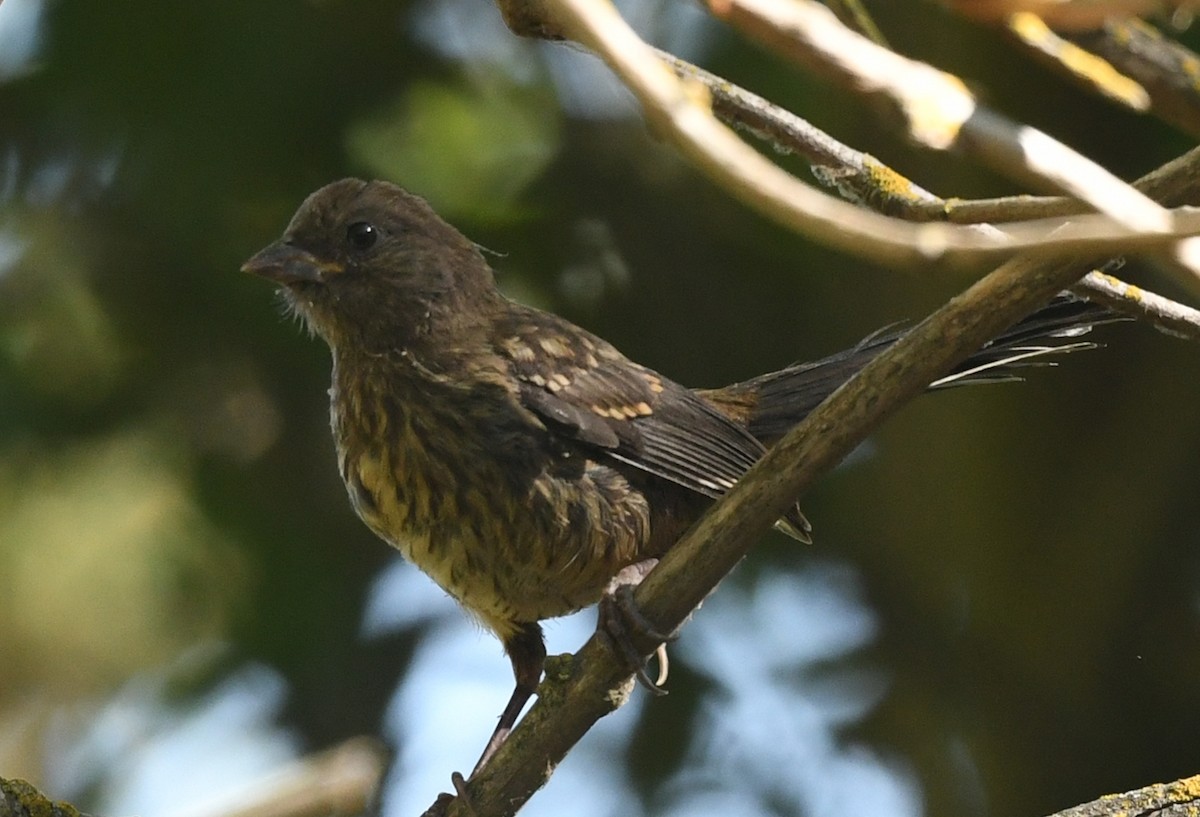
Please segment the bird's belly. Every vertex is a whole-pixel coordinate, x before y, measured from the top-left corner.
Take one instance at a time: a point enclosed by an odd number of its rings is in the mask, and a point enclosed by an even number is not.
[[[440,586],[470,609],[475,610],[483,600],[483,593],[473,588],[480,584],[479,577],[469,575],[458,565],[467,565],[471,560],[467,555],[477,548],[477,544],[464,537],[435,536],[428,502],[422,504],[413,491],[405,491],[398,485],[380,458],[369,453],[363,453],[352,462],[344,465],[345,482],[354,510],[374,533],[400,551],[405,558],[416,565]]]
[[[649,516],[640,495],[630,495],[626,487],[609,493],[592,478],[584,492],[575,484],[543,475],[513,496],[508,485],[499,497],[487,491],[503,476],[431,486],[426,468],[420,474],[389,469],[379,456],[365,451],[342,466],[346,484],[355,511],[375,533],[395,547],[485,625],[503,638],[515,631],[515,625],[568,614],[598,601],[609,579],[622,567],[638,559],[649,535]]]

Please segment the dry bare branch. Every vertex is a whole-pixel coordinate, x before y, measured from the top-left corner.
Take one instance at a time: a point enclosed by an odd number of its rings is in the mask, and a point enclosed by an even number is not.
[[[1166,333],[1185,339],[1200,340],[1200,311],[1123,281],[1111,275],[1094,270],[1072,288],[1075,293],[1122,313],[1136,316]]]
[[[1113,64],[1054,32],[1040,17],[1029,12],[1019,12],[1007,18],[1005,25],[1018,41],[1042,61],[1062,72],[1099,94],[1137,112],[1147,112],[1151,106],[1151,95],[1140,83],[1120,72]]]

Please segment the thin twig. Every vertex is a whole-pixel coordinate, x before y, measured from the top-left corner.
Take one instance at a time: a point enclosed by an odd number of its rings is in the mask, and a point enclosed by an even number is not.
[[[1122,313],[1134,315],[1164,332],[1183,339],[1200,340],[1200,311],[1123,281],[1111,275],[1094,270],[1071,288],[1075,293]]]
[[[1151,107],[1151,95],[1140,83],[1120,72],[1113,64],[1054,32],[1040,17],[1029,12],[1020,12],[1010,16],[1005,22],[1005,26],[1020,44],[1041,60],[1095,92],[1139,113],[1148,111]]]
[[[881,46],[888,47],[888,43],[879,29],[862,4],[860,0],[825,0],[827,4],[844,24]]]
[[[864,204],[879,212],[913,221],[943,220],[940,199],[872,156],[846,145],[801,117],[727,80],[662,50],[655,52],[682,80],[702,83],[710,94],[713,113],[721,122],[749,133],[773,146],[779,152],[798,155],[806,160],[821,183],[838,190],[842,197],[852,202]]]
[[[1152,26],[1138,19],[1107,19],[1101,29],[1071,34],[1071,39],[1080,46],[1094,52],[1140,84],[1148,92],[1153,112],[1165,121],[1194,137],[1200,138],[1200,55],[1164,35]]]

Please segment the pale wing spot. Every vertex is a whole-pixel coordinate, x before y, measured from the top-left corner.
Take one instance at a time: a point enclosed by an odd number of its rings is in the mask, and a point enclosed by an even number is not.
[[[573,356],[571,349],[558,338],[553,336],[547,336],[538,338],[538,343],[544,352],[554,357],[564,358]]]
[[[633,407],[639,416],[650,416],[653,412],[651,406],[645,402],[640,402]]]
[[[570,378],[561,373],[554,373],[551,378],[554,382],[557,382],[560,387],[564,388],[570,385]]]
[[[519,336],[513,336],[505,339],[502,343],[505,349],[514,360],[520,362],[532,362],[535,358],[534,351]]]

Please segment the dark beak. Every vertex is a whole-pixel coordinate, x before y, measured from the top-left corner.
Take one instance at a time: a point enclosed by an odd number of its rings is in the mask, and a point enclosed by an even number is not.
[[[340,263],[323,261],[305,250],[283,241],[278,241],[261,250],[242,265],[241,272],[253,274],[286,285],[309,283],[323,283],[329,275],[342,272],[344,268]]]

